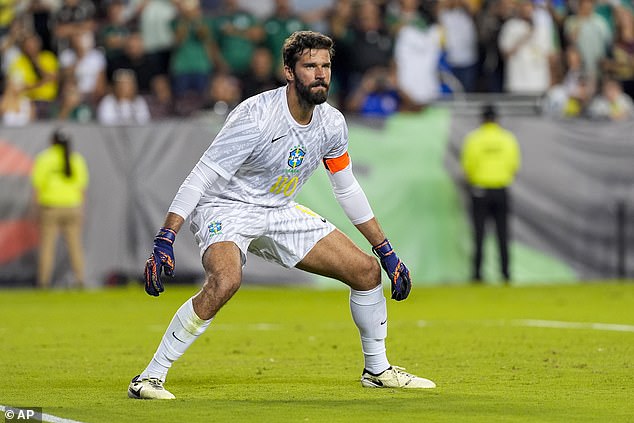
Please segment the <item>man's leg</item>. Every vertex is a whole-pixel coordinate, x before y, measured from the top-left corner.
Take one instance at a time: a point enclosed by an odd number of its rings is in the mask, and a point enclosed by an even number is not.
[[[133,380],[128,391],[130,397],[141,398],[172,399],[173,395],[163,389],[162,385],[173,362],[182,356],[189,347],[207,328],[213,318],[223,305],[233,296],[240,286],[242,273],[242,263],[240,249],[232,242],[219,242],[210,246],[203,255],[203,265],[206,276],[206,280],[202,288],[196,295],[185,302],[176,313],[166,331],[155,354],[146,369],[137,377]]]
[[[365,360],[365,369],[372,373],[379,374],[390,367],[386,354],[385,341],[387,334],[387,316],[386,301],[382,291],[381,278],[381,269],[376,259],[364,252],[339,230],[335,230],[319,241],[296,267],[303,270],[337,279],[350,286],[350,307],[353,319],[360,332],[363,352]]]
[[[478,189],[471,194],[472,209],[473,241],[472,274],[472,280],[475,282],[481,282],[482,278],[481,270],[481,266],[483,254],[483,243],[485,231],[485,226],[487,211],[487,200],[483,191],[483,190]]]
[[[334,278],[343,282],[350,286],[350,307],[353,319],[359,330],[365,362],[365,366],[362,378],[362,385],[368,387],[432,388],[436,385],[429,380],[417,377],[390,365],[386,355],[385,340],[387,333],[387,309],[381,283],[381,269],[376,259],[363,251],[341,232],[336,229],[315,244],[305,257],[295,267],[317,274]]]
[[[495,221],[497,238],[498,243],[501,272],[505,283],[509,283],[510,279],[509,260],[509,251],[508,242],[509,238],[508,223],[508,193],[506,189],[501,190],[495,192],[495,200],[493,206],[493,216]]]

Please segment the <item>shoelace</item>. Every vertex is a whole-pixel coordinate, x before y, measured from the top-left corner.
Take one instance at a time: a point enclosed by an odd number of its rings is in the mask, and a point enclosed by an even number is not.
[[[162,383],[163,382],[156,378],[149,378],[148,381],[152,387],[156,388],[157,389],[163,389]]]
[[[409,383],[415,376],[405,371],[405,368],[397,366],[392,366],[392,367],[395,371],[397,378],[402,377],[406,378],[406,381]]]

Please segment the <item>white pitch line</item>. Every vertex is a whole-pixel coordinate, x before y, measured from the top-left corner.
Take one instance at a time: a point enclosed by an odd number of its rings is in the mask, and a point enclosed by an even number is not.
[[[634,332],[634,325],[616,324],[589,322],[572,322],[558,321],[525,319],[527,320],[516,320],[512,321],[513,324],[522,326],[552,328],[569,329],[587,329],[607,331],[630,332]]]
[[[83,423],[78,421],[70,419],[67,419],[47,414],[41,412],[41,417],[43,422],[54,423]],[[4,413],[9,409],[22,409],[19,407],[12,407],[0,405],[0,411]],[[24,410],[28,410],[25,407]],[[14,420],[18,421],[17,419]],[[5,416],[6,418],[6,413]]]
[[[531,319],[523,319],[519,320],[494,320],[470,321],[473,323],[480,323],[489,326],[504,326],[509,325],[529,327],[556,328],[557,329],[577,329],[626,332],[634,332],[634,325],[591,322],[573,322]],[[439,324],[446,324],[446,322],[418,320],[415,324],[419,327],[424,327],[435,326]]]

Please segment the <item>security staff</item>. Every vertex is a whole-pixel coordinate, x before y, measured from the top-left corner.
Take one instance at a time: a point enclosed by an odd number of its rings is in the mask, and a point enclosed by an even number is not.
[[[510,281],[508,243],[509,233],[508,224],[509,202],[510,202],[508,188],[512,183],[516,173],[520,167],[521,155],[516,138],[511,132],[501,127],[497,122],[497,116],[495,108],[491,105],[485,105],[482,112],[482,122],[481,126],[469,133],[465,138],[462,151],[461,164],[469,186],[472,205],[472,217],[474,244],[472,280],[477,283],[482,281],[481,266],[483,241],[485,233],[485,224],[490,217],[495,221],[502,276],[506,284]]]
[[[77,286],[82,287],[84,283],[84,263],[82,241],[82,231],[83,209],[85,193],[89,180],[88,170],[84,158],[77,152],[72,151],[70,137],[64,130],[56,130],[50,138],[51,146],[37,155],[33,168],[32,181],[38,206],[38,214],[40,226],[40,251],[38,265],[37,282],[39,287],[46,288],[50,286],[52,277],[56,242],[60,230],[66,240],[72,268],[75,275]]]

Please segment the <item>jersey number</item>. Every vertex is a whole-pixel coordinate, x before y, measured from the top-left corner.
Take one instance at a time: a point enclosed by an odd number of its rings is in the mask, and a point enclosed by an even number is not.
[[[298,176],[291,177],[290,180],[288,176],[279,176],[277,180],[274,184],[270,189],[270,192],[276,194],[282,193],[287,197],[292,195],[295,191],[297,187],[298,181]]]

